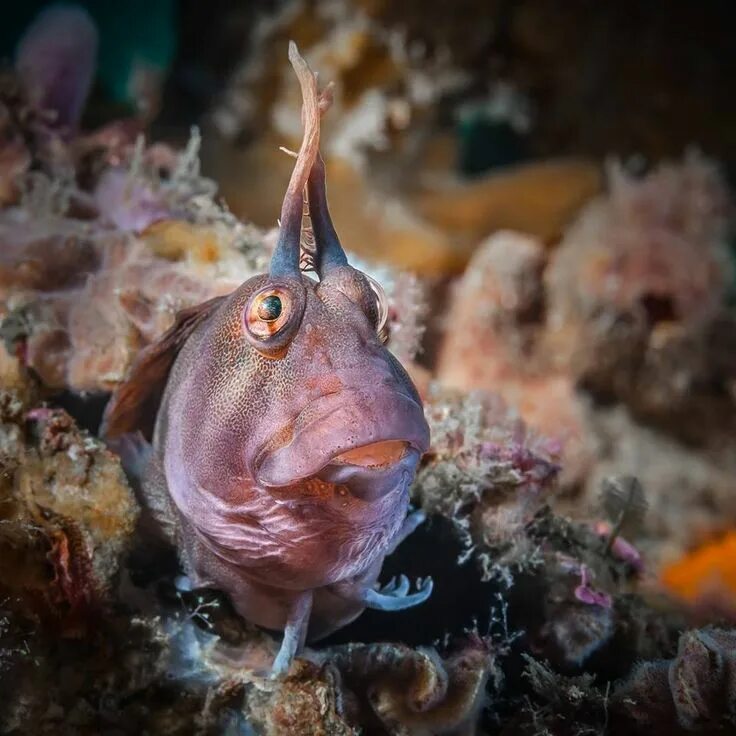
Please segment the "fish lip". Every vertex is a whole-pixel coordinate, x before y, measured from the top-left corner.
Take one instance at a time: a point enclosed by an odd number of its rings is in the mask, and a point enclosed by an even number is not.
[[[405,455],[414,454],[420,458],[429,448],[429,430],[421,403],[405,392],[391,391],[377,393],[352,389],[345,389],[314,399],[294,420],[295,431],[289,443],[275,448],[270,447],[267,441],[256,454],[252,467],[252,476],[262,488],[284,487],[315,476],[332,464],[343,453],[383,441],[396,440],[407,444]],[[331,422],[336,422],[342,426],[353,427],[338,433],[329,431]],[[389,407],[379,415],[371,410],[374,406]],[[305,417],[314,414],[313,418],[305,421]]]

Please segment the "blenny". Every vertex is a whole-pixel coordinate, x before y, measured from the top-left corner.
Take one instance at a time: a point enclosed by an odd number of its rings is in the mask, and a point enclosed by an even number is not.
[[[216,587],[227,593],[239,614],[257,625],[285,632],[272,672],[283,675],[307,639],[321,638],[355,619],[367,607],[391,612],[425,602],[432,590],[431,579],[417,581],[414,593],[405,575],[380,588],[377,582],[384,558],[424,520],[421,512],[409,513],[409,490],[418,464],[429,445],[429,430],[418,394],[410,377],[380,340],[380,306],[375,287],[364,274],[350,266],[333,226],[327,206],[324,165],[319,153],[320,117],[330,104],[329,89],[319,95],[315,77],[292,43],[288,54],[302,87],[304,136],[282,206],[279,236],[268,273],[249,279],[233,293],[181,312],[169,332],[142,352],[106,410],[102,433],[121,448],[136,446],[142,495],[159,526],[178,547],[192,585]],[[300,272],[300,248],[305,200],[310,210],[315,280]],[[139,442],[126,441],[138,431]]]

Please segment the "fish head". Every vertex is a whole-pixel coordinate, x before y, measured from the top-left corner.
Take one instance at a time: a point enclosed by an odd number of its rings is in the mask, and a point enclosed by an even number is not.
[[[187,396],[196,395],[197,432],[192,436],[191,456],[198,453],[212,475],[227,467],[231,478],[245,478],[256,487],[279,498],[315,503],[315,488],[325,485],[368,503],[395,491],[402,495],[411,483],[421,456],[428,450],[429,433],[420,398],[408,374],[379,338],[380,298],[369,278],[346,263],[324,272],[320,282],[303,275],[261,275],[247,282],[218,309],[197,352],[197,384],[181,387]]]

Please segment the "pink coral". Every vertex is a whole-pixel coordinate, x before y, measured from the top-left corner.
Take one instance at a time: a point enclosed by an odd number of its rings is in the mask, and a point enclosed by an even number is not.
[[[679,163],[664,163],[643,177],[635,177],[619,167],[611,167],[608,194],[586,207],[553,256],[545,277],[548,299],[550,339],[568,366],[573,378],[600,393],[612,395],[652,418],[673,418],[697,410],[710,420],[734,410],[728,387],[736,375],[736,367],[728,347],[736,338],[736,324],[726,309],[726,295],[734,277],[728,241],[733,222],[728,189],[716,165],[692,151]]]
[[[444,340],[438,361],[437,378],[443,385],[464,390],[476,388],[497,392],[534,428],[559,442],[564,453],[563,484],[578,483],[587,470],[591,460],[581,409],[576,398],[573,380],[556,361],[556,355],[545,343],[545,298],[542,277],[547,258],[543,244],[535,238],[512,232],[500,232],[487,239],[475,253],[464,276],[454,285]]]
[[[635,177],[618,164],[609,166],[609,193],[587,206],[567,234],[552,263],[548,275],[553,298],[553,318],[589,317],[592,310],[602,307],[612,310],[647,309],[647,302],[654,308],[656,300],[668,300],[671,313],[667,318],[695,323],[711,318],[720,308],[730,275],[727,245],[730,211],[729,194],[717,166],[695,152],[690,152],[681,163],[665,163],[644,177]]]

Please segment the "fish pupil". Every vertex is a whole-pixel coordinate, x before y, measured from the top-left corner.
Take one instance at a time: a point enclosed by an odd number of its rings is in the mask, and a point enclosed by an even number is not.
[[[276,320],[281,315],[282,309],[281,299],[278,296],[272,295],[264,298],[260,303],[257,310],[259,319],[268,322]]]

